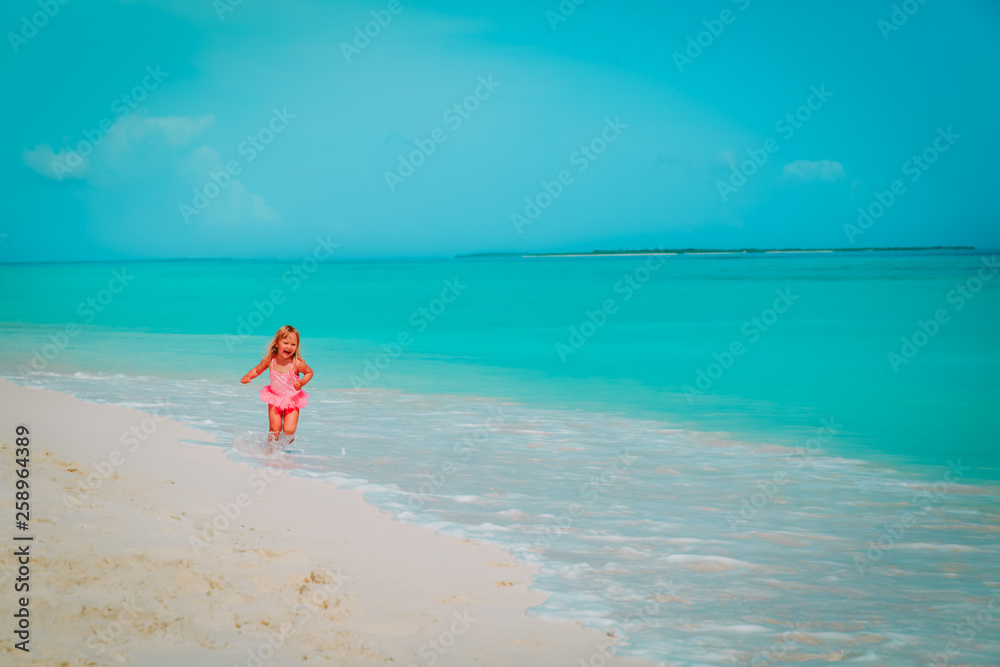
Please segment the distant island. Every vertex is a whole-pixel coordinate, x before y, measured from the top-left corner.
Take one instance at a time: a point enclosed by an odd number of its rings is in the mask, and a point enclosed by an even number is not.
[[[455,256],[459,258],[514,257],[567,257],[647,255],[656,254],[667,255],[698,254],[803,253],[853,252],[867,252],[878,251],[882,252],[948,250],[974,250],[975,246],[932,246],[928,247],[870,247],[848,248],[792,248],[770,249],[764,248],[714,249],[690,248],[666,249],[662,248],[615,250],[596,250],[578,253],[533,253],[505,252],[477,253]]]

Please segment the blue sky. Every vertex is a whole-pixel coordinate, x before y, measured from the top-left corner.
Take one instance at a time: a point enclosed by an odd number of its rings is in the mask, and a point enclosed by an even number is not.
[[[318,235],[333,237],[345,257],[427,257],[491,251],[564,251],[636,247],[826,247],[954,244],[1000,247],[994,194],[1000,141],[995,122],[1000,101],[1000,5],[984,0],[912,1],[892,25],[893,2],[798,3],[750,0],[681,3],[516,1],[472,7],[460,2],[261,2],[141,0],[96,3],[16,0],[0,9],[4,37],[0,80],[9,94],[0,157],[5,193],[0,227],[0,261],[194,257],[291,258],[310,252]],[[878,213],[876,192],[890,192],[895,179],[902,192],[859,234],[847,232],[862,206]],[[934,163],[906,170],[907,161],[927,150]]]

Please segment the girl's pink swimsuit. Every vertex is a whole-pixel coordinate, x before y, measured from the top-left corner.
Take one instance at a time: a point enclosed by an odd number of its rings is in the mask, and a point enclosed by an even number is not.
[[[275,407],[282,412],[296,410],[306,406],[309,394],[302,390],[296,390],[292,383],[298,379],[299,373],[294,370],[294,360],[288,373],[280,373],[274,370],[274,358],[273,355],[269,364],[270,384],[259,391],[261,400]]]

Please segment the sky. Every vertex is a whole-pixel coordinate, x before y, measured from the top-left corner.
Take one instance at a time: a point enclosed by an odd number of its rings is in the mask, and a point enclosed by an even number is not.
[[[745,248],[961,245],[1000,248],[995,197],[1000,136],[995,125],[1000,98],[1000,4],[987,0],[809,3],[774,0],[718,0],[680,3],[547,0],[496,3],[285,0],[103,0],[12,0],[1,8],[0,84],[7,93],[0,156],[4,206],[0,211],[0,262],[220,257],[289,259],[311,253],[321,237],[346,258],[419,258],[490,252],[550,252],[659,247]]]

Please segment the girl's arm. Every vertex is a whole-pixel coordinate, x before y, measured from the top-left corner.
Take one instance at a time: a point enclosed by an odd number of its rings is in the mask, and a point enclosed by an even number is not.
[[[296,390],[299,390],[313,378],[313,370],[301,359],[296,359],[296,370],[303,373],[303,377],[293,382],[293,385]]]
[[[264,357],[260,363],[252,369],[241,379],[241,383],[245,384],[248,383],[261,374],[268,366],[269,361],[268,357]]]

